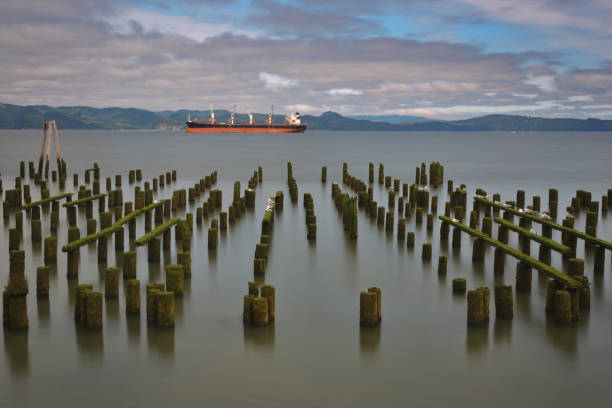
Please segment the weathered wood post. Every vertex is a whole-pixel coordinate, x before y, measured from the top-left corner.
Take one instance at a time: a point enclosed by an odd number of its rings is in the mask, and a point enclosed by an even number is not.
[[[47,266],[39,266],[37,269],[37,279],[36,292],[38,297],[49,297],[49,274],[50,268]]]
[[[130,279],[126,281],[125,294],[126,292],[126,314],[140,314],[140,281],[136,279]]]
[[[483,292],[478,290],[472,290],[467,292],[467,319],[468,325],[481,325],[485,322],[484,311],[484,304],[483,306],[484,299]]]
[[[172,292],[167,291],[161,292],[156,296],[157,300],[157,326],[164,328],[170,328],[174,327],[175,322],[174,313],[175,309],[174,304],[174,296]]]
[[[119,293],[119,268],[115,267],[107,267],[105,270],[105,289],[104,294],[105,298],[117,298]]]
[[[18,228],[9,228],[9,251],[11,251],[19,249],[19,242],[21,239],[21,235],[17,229]]]
[[[512,286],[506,285],[496,285],[494,289],[495,304],[496,312],[496,317],[505,318],[513,318],[513,299]]]
[[[148,241],[148,261],[151,262],[156,262],[160,261],[160,241],[159,237],[155,236]]]
[[[452,287],[453,293],[465,293],[466,289],[466,279],[464,278],[454,278],[452,282]]]
[[[136,251],[128,251],[123,254],[122,262],[123,274],[123,279],[136,279],[137,275],[137,255]]]
[[[555,321],[559,324],[565,325],[570,324],[572,319],[570,293],[565,290],[557,290],[555,293],[554,309],[555,317]]]
[[[517,263],[516,272],[516,291],[527,291],[531,290],[532,270],[530,266],[526,263],[521,261]]]
[[[446,274],[447,270],[447,256],[441,255],[439,256],[438,265],[438,273],[441,274]]]
[[[422,248],[422,260],[430,260],[432,255],[432,244],[430,243],[423,243]]]
[[[174,293],[174,296],[182,296],[184,292],[184,281],[185,277],[184,272],[183,265],[175,264],[167,264],[166,267],[166,290]]]
[[[44,243],[44,261],[47,265],[47,263],[53,263],[57,261],[57,237],[52,236],[45,238]]]

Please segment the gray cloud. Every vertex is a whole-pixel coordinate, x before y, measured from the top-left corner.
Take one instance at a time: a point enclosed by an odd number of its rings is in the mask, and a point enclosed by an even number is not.
[[[442,118],[457,118],[492,112],[533,113],[551,116],[591,116],[612,117],[612,65],[589,69],[573,69],[558,73],[557,54],[544,52],[492,53],[473,45],[444,42],[427,42],[378,36],[363,38],[317,36],[306,28],[294,32],[295,38],[277,38],[211,31],[208,37],[200,40],[159,27],[155,30],[147,29],[136,13],[127,30],[117,31],[111,22],[122,10],[111,3],[84,3],[71,0],[63,0],[53,5],[77,9],[50,19],[40,19],[38,12],[30,13],[13,5],[0,4],[0,16],[10,12],[19,17],[0,26],[0,102],[20,104],[77,105],[138,107],[159,110],[182,108],[206,108],[211,102],[220,108],[238,105],[239,109],[266,112],[272,102],[280,112],[295,108],[303,112],[319,113],[329,109],[347,114],[378,113],[416,114]],[[354,21],[336,16],[341,31],[349,34]],[[321,20],[318,28],[335,24],[332,20]],[[264,10],[264,18],[273,17]]]
[[[254,0],[252,4],[255,11],[246,18],[246,23],[255,26],[267,26],[275,35],[292,36],[298,35],[302,37],[307,36],[346,35],[381,33],[383,28],[369,20],[359,17],[354,9],[348,10],[342,7],[333,11],[333,7],[341,6],[341,4],[329,2],[321,7],[313,7],[314,3],[308,3],[309,8],[305,5],[291,5],[268,0]]]

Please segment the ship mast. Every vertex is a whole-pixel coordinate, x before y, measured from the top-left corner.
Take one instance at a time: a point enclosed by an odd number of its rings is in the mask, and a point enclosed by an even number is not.
[[[271,110],[268,116],[268,118],[266,124],[269,126],[271,126],[273,123],[272,117],[273,113],[273,106],[272,104]]]
[[[231,114],[230,119],[230,124],[233,125],[234,125],[234,116],[236,109],[236,105],[234,105],[234,108]]]
[[[212,124],[216,123],[214,112],[213,105],[211,102],[210,106],[210,110],[211,114],[210,119],[210,123]]]
[[[249,123],[250,125],[254,125],[254,122],[253,118],[252,113],[248,112],[249,119]]]

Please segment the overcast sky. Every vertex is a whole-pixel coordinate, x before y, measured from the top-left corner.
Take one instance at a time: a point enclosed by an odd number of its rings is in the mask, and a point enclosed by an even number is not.
[[[237,105],[238,111],[267,112],[273,103],[278,114],[293,110],[316,115],[331,109],[342,114],[415,115],[443,119],[465,118],[490,113],[505,113],[552,117],[612,118],[612,0],[422,0],[355,1],[343,0],[243,0],[233,1],[212,0],[150,1],[124,0],[0,0],[0,102],[23,105],[39,104],[135,107],[154,110],[179,109],[207,109],[210,103],[221,110]]]

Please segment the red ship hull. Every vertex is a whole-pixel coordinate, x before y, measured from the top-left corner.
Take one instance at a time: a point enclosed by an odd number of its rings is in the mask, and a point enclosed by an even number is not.
[[[306,125],[287,125],[243,124],[237,124],[231,125],[222,123],[216,124],[204,122],[187,122],[186,133],[304,133],[306,129]]]

